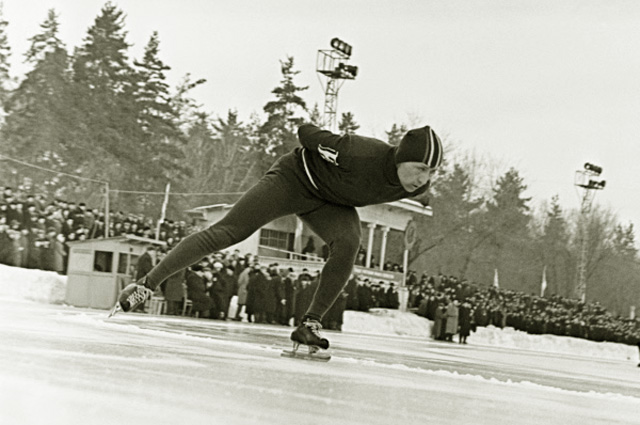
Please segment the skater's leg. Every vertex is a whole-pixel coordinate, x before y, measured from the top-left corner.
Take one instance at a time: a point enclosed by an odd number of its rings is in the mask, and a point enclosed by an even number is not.
[[[322,205],[325,201],[309,196],[308,192],[295,178],[287,179],[287,175],[267,174],[254,187],[247,191],[228,213],[225,217],[205,230],[189,235],[167,254],[161,262],[155,266],[147,276],[146,286],[153,289],[172,274],[197,262],[210,253],[224,249],[247,238],[261,227],[279,217],[291,214],[309,211]]]
[[[305,316],[319,321],[335,302],[350,277],[360,244],[361,234],[360,221],[356,208],[327,204],[310,213],[299,216],[316,234],[322,238],[329,248],[329,256],[321,273],[319,285]]]

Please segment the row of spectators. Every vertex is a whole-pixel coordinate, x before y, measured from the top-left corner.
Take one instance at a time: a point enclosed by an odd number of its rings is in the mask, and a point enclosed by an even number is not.
[[[85,203],[78,203],[57,199],[49,201],[41,194],[33,194],[20,188],[14,191],[12,187],[2,186],[0,190],[0,263],[14,266],[54,271],[65,274],[69,249],[66,242],[105,237],[105,213],[94,208],[88,208]],[[120,211],[112,211],[109,216],[109,236],[118,236],[124,234],[130,234],[143,237],[154,238],[157,230],[154,221],[148,218],[124,213]],[[158,239],[165,241],[169,247],[173,246],[192,230],[184,221],[175,222],[168,220],[160,224]]]
[[[230,319],[260,323],[279,324],[287,326],[298,324],[309,306],[318,284],[319,272],[311,273],[307,268],[296,274],[291,268],[282,268],[276,263],[267,266],[260,264],[257,257],[249,254],[242,256],[236,251],[230,254],[219,252],[206,257],[188,269],[174,274],[159,286],[157,296],[163,296],[167,303],[167,313],[177,315],[182,313],[185,300],[191,300],[191,314],[197,317],[225,320]],[[398,308],[399,302],[397,289],[393,284],[386,285],[381,282],[374,284],[368,280],[353,275],[351,279],[332,308],[324,318],[323,326],[328,329],[341,330],[343,322],[343,314],[346,309],[367,311],[371,308]],[[142,264],[147,264],[148,260],[144,258],[148,253],[138,259],[139,278],[146,273]],[[237,296],[237,305],[234,316],[230,316],[230,301],[233,296]],[[158,259],[162,259],[163,253],[158,253]]]
[[[640,343],[640,320],[614,315],[598,303],[587,303],[555,295],[543,297],[492,287],[483,287],[452,276],[430,276],[424,275],[418,282],[414,273],[410,293],[410,305],[420,315],[436,322],[434,329],[434,338],[451,340],[452,334],[460,333],[461,342],[478,326],[492,325],[501,328],[507,326],[532,334],[549,334],[581,338],[597,341],[607,341],[635,345]],[[450,319],[454,324],[446,326]]]

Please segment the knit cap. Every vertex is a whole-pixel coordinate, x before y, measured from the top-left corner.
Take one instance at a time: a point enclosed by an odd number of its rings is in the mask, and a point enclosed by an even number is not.
[[[443,150],[441,140],[436,134],[428,125],[424,127],[408,131],[402,139],[396,151],[395,158],[396,165],[403,162],[422,162],[432,168],[436,168],[441,165],[443,157]]]

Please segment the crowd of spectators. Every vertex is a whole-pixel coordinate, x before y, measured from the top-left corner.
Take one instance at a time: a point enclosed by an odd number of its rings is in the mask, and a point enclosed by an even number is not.
[[[420,315],[434,321],[433,337],[439,339],[452,340],[452,336],[459,333],[459,341],[464,342],[469,333],[479,326],[511,327],[532,334],[549,334],[574,337],[598,341],[607,341],[635,345],[640,343],[640,320],[614,315],[597,302],[593,303],[584,303],[578,300],[555,295],[544,297],[488,286],[480,286],[455,277],[442,275],[434,276],[423,275],[419,281],[414,273],[410,273],[411,284],[409,304]]]
[[[156,296],[162,296],[167,303],[167,314],[180,315],[183,311],[183,304],[186,299],[191,301],[190,315],[198,317],[220,320],[243,320],[256,323],[278,324],[286,326],[297,325],[308,308],[318,284],[319,272],[311,272],[304,267],[298,274],[291,268],[281,267],[276,263],[265,265],[260,263],[258,257],[250,254],[242,255],[237,251],[232,253],[218,252],[204,258],[198,263],[171,276],[158,287]],[[368,280],[352,274],[351,279],[323,320],[323,327],[332,330],[342,330],[344,311],[348,309],[366,311],[372,308],[398,308],[399,302],[397,289],[394,285],[381,282],[374,284]],[[237,296],[235,312],[230,307],[232,296]],[[146,262],[141,256],[138,268]],[[161,251],[158,255],[158,261],[164,255]]]
[[[0,263],[20,267],[47,270],[65,274],[69,249],[67,242],[105,237],[105,213],[95,208],[90,208],[83,202],[77,203],[60,199],[48,200],[43,194],[34,194],[21,187],[14,189],[8,186],[0,186]],[[109,229],[108,236],[117,236],[127,234],[155,239],[156,222],[148,218],[119,211],[111,211],[109,215]],[[174,246],[177,242],[191,231],[186,222],[168,220],[160,224],[159,239],[165,241],[168,247]]]
[[[597,303],[584,303],[560,296],[540,297],[519,292],[477,285],[451,276],[430,276],[423,274],[419,280],[415,271],[409,271],[407,283],[409,290],[409,307],[418,314],[433,321],[433,338],[452,342],[455,334],[461,344],[479,326],[511,327],[533,334],[552,334],[637,345],[640,340],[640,321],[616,316]],[[237,251],[230,254],[222,252],[214,253],[191,267],[172,276],[160,285],[159,290],[166,303],[167,314],[182,314],[186,299],[191,301],[190,315],[219,320],[246,320],[250,322],[293,325],[299,322],[310,303],[320,276],[305,269],[298,273],[289,268],[281,268],[277,264],[261,265],[256,257],[249,254],[243,256]],[[105,212],[79,203],[59,199],[47,200],[44,195],[5,186],[0,188],[0,263],[20,267],[49,270],[65,274],[70,241],[105,237]],[[374,282],[354,274],[324,320],[323,327],[341,331],[344,310],[367,311],[372,308],[397,309],[399,305],[398,290],[392,283]],[[168,220],[160,224],[159,239],[166,242],[166,246],[154,253],[148,252],[138,260],[138,274],[142,275],[179,241],[193,230],[186,222]],[[155,239],[156,222],[148,218],[113,210],[109,216],[109,236],[128,234]],[[229,318],[230,299],[237,295],[237,312]],[[399,264],[386,263],[383,269],[401,272]],[[356,263],[363,263],[366,253],[362,250]],[[305,248],[308,254],[312,252],[309,242]]]

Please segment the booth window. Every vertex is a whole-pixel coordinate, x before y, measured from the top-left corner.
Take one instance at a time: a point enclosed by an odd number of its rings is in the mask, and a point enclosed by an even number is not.
[[[95,251],[94,258],[94,271],[99,272],[103,272],[110,273],[112,272],[113,256],[113,252]]]
[[[285,232],[269,229],[261,229],[260,234],[260,245],[279,249],[289,251],[293,251],[295,237],[294,233]]]
[[[120,253],[119,256],[118,260],[117,273],[120,274],[126,274],[127,264],[127,254],[123,253]]]
[[[133,254],[120,253],[119,258],[117,272],[119,274],[132,274],[130,272],[137,263],[138,256]],[[127,269],[127,263],[129,263],[129,269]],[[128,260],[127,256],[129,258],[129,262]]]

